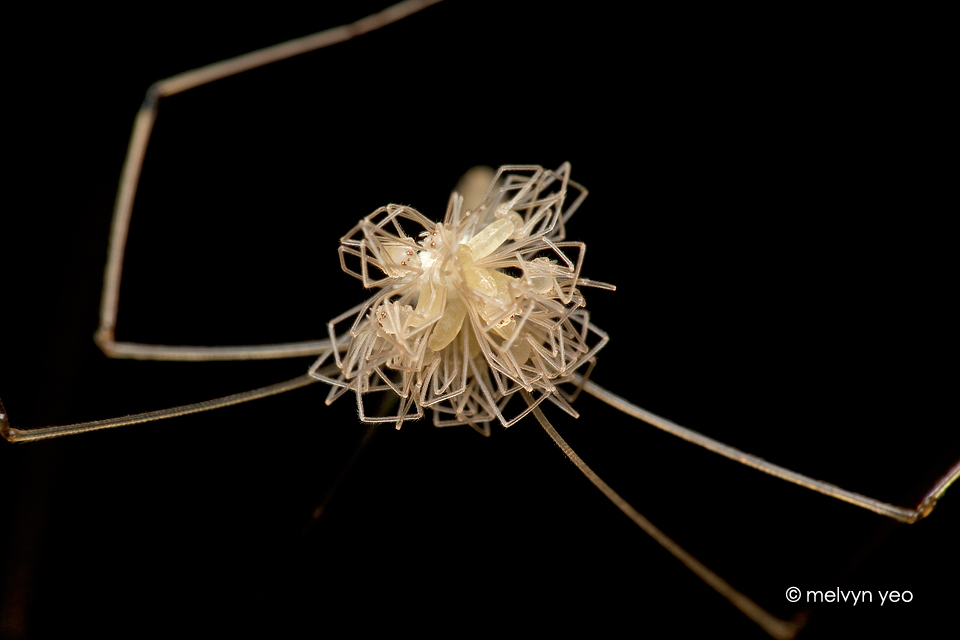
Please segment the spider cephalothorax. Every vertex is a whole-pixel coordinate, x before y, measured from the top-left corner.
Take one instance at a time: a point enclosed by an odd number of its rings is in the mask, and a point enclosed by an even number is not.
[[[443,223],[434,223],[410,207],[387,204],[363,219],[341,240],[340,253],[343,270],[362,280],[366,287],[381,287],[379,294],[328,323],[331,338],[336,341],[336,325],[355,316],[344,356],[334,352],[339,375],[332,378],[319,373],[329,354],[317,360],[310,374],[333,385],[327,404],[348,391],[356,392],[361,419],[367,422],[395,422],[398,428],[406,420],[422,417],[424,407],[433,408],[435,426],[468,424],[487,436],[493,419],[509,427],[545,398],[576,415],[557,385],[570,380],[574,371],[593,358],[608,336],[591,324],[577,285],[613,287],[579,278],[585,245],[565,240],[565,225],[587,194],[581,186],[569,180],[568,163],[553,172],[538,166],[503,166],[496,172],[482,196],[452,194]],[[374,392],[394,393],[400,400],[397,414],[373,418],[364,408],[364,395]],[[522,389],[534,394],[535,403],[510,419],[502,412],[513,394]],[[401,222],[418,224],[423,230],[409,236]],[[358,259],[358,270],[346,263]],[[576,196],[567,204],[568,189]],[[564,250],[576,250],[572,259]]]

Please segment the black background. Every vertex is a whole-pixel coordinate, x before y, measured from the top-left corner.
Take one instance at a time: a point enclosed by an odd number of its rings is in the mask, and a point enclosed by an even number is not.
[[[474,164],[573,163],[573,177],[592,192],[570,225],[570,237],[588,243],[585,276],[617,284],[618,292],[585,290],[593,320],[611,335],[593,379],[659,414],[795,470],[898,504],[911,505],[960,455],[949,389],[956,353],[947,214],[946,105],[933,17],[677,11],[625,15],[589,5],[575,11],[521,3],[511,10],[469,2],[444,5],[361,39],[164,100],[144,170],[127,250],[117,338],[171,344],[248,344],[324,338],[326,321],[365,297],[361,285],[338,269],[336,242],[357,219],[389,201],[407,204],[438,220],[459,174]],[[319,386],[209,414],[28,445],[0,447],[4,485],[3,634],[42,638],[83,630],[139,636],[197,629],[316,635],[339,628],[453,635],[465,630],[582,631],[597,636],[657,625],[684,635],[720,629],[762,638],[758,629],[657,546],[596,492],[532,420],[484,439],[468,428],[436,430],[426,421],[380,432],[316,528],[306,524],[363,432],[349,397],[324,407],[325,387]],[[270,14],[176,10],[145,16],[87,13],[25,16],[9,94],[8,194],[0,227],[3,342],[0,391],[14,425],[25,428],[97,419],[207,399],[300,375],[310,361],[192,364],[109,361],[92,345],[111,209],[132,120],[147,85],[159,78],[363,16],[373,8],[270,9]],[[792,616],[785,589],[911,590],[912,604],[832,604],[813,611],[807,637],[840,636],[849,625],[878,636],[946,621],[956,593],[958,507],[949,493],[931,519],[909,527],[791,486],[675,440],[583,397],[578,422],[550,411],[565,438],[624,497],[688,550],[773,613]]]

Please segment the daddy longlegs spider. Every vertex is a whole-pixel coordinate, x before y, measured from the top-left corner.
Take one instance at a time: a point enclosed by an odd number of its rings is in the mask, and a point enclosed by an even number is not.
[[[911,272],[884,244],[911,232],[866,226],[858,212],[891,207],[889,191],[876,192],[901,153],[858,150],[855,163],[830,157],[839,125],[827,116],[793,131],[778,126],[802,108],[742,111],[769,90],[762,61],[728,87],[718,71],[743,57],[715,47],[720,41],[668,28],[687,51],[652,69],[629,32],[594,16],[577,16],[579,36],[545,59],[540,37],[509,35],[471,5],[441,6],[378,33],[164,101],[144,171],[125,263],[120,332],[149,343],[235,344],[316,338],[326,320],[365,295],[336,265],[336,240],[355,220],[382,204],[399,200],[437,218],[459,173],[476,163],[573,161],[575,178],[592,192],[570,229],[588,245],[587,275],[618,284],[617,294],[586,290],[593,319],[612,336],[593,379],[656,412],[779,464],[897,504],[911,504],[956,460],[960,445],[936,405],[945,385],[921,366],[939,330],[889,309],[911,305],[936,318],[935,300],[912,293]],[[496,628],[515,617],[539,628],[582,626],[595,634],[656,618],[683,634],[721,627],[760,636],[762,631],[645,538],[577,473],[531,419],[484,441],[468,429],[437,430],[419,423],[379,437],[344,484],[322,525],[298,537],[362,432],[349,401],[324,407],[320,386],[212,413],[3,451],[10,509],[3,604],[6,632],[27,619],[36,635],[103,625],[174,629],[200,609],[208,625],[330,625],[364,611],[372,625],[441,628],[453,619]],[[127,42],[89,50],[105,33],[59,34],[70,59],[52,96],[35,86],[32,132],[46,182],[24,182],[39,218],[4,225],[6,318],[2,395],[18,427],[59,424],[181,404],[274,382],[301,372],[297,362],[180,364],[107,361],[91,344],[112,197],[130,121],[145,86],[162,77],[297,35],[259,24],[256,40],[224,32],[200,45],[160,17],[138,39],[137,72],[108,65]],[[826,636],[837,621],[885,631],[947,616],[940,584],[959,564],[948,542],[956,530],[956,512],[946,501],[930,520],[908,528],[730,463],[582,397],[579,422],[549,413],[570,444],[622,495],[707,565],[781,618],[798,612],[782,597],[786,587],[912,590],[916,600],[899,608],[820,606],[804,631]],[[519,9],[514,24],[567,34],[569,19]],[[655,99],[638,99],[622,79],[636,78]],[[317,16],[310,28],[347,22],[351,16]],[[737,100],[730,106],[701,98],[717,92]],[[829,175],[858,166],[839,186]],[[916,184],[897,172],[904,195]],[[86,90],[69,109],[62,100]]]

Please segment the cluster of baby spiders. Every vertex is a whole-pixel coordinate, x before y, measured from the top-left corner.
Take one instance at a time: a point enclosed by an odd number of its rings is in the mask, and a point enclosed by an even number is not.
[[[322,355],[310,369],[310,375],[332,385],[327,405],[350,390],[356,394],[360,419],[366,422],[394,422],[399,429],[405,420],[421,418],[429,406],[436,426],[469,425],[484,435],[490,435],[490,423],[495,420],[508,428],[547,398],[575,417],[570,396],[558,386],[572,380],[574,371],[591,362],[609,337],[590,322],[579,286],[591,286],[614,290],[612,285],[580,278],[585,247],[582,242],[565,241],[565,226],[588,192],[569,178],[571,168],[567,162],[554,172],[534,165],[503,166],[496,172],[477,169],[464,180],[463,194],[452,193],[443,222],[434,223],[413,208],[390,204],[361,219],[341,240],[339,251],[342,269],[379,293],[327,323],[332,342],[342,341],[336,326],[354,317],[344,355],[332,350],[339,373],[333,378],[320,372],[332,354]],[[366,410],[364,396],[379,391],[400,398],[395,414],[376,417]],[[535,399],[517,414],[507,418],[503,411],[514,394],[523,389]],[[411,236],[402,226],[403,221],[419,225],[424,231]]]

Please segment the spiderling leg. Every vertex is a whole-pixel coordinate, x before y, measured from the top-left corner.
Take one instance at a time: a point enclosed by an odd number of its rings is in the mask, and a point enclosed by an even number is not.
[[[889,504],[798,473],[732,447],[645,410],[577,374],[576,379],[583,390],[624,413],[646,422],[664,431],[740,463],[779,478],[905,523],[911,524],[929,515],[935,506],[937,501],[960,475],[960,462],[958,462],[938,480],[914,510]]]
[[[534,406],[532,396],[522,390],[523,397],[532,408],[533,414],[550,436],[577,467],[606,497],[646,533],[665,549],[684,564],[695,574],[774,638],[793,638],[803,625],[802,615],[793,621],[784,621],[772,615],[700,562],[667,536],[621,497],[594,472],[580,458],[556,431],[538,406]]]

